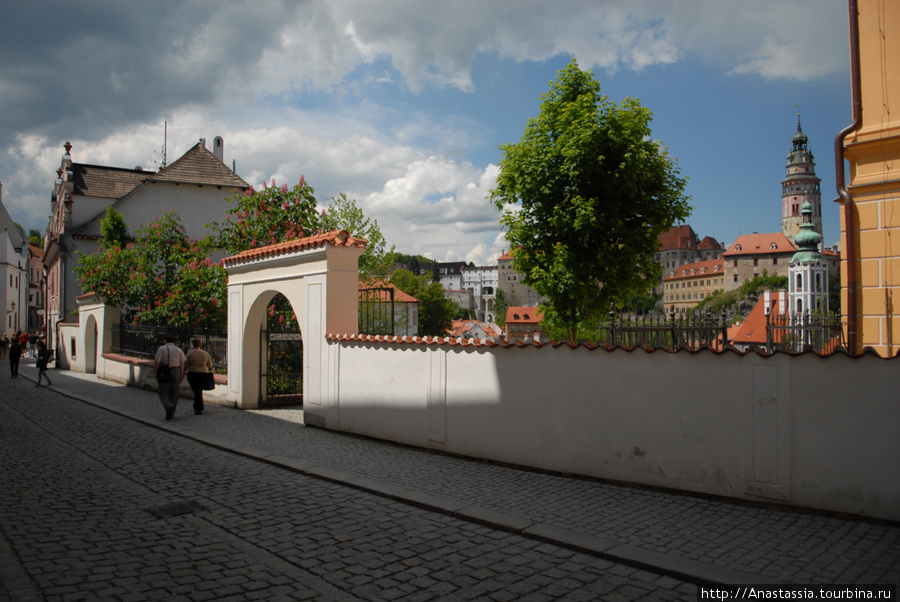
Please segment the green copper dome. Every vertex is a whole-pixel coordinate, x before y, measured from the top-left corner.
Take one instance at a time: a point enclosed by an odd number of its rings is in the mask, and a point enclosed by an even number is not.
[[[794,242],[798,250],[791,259],[791,263],[798,262],[816,262],[824,259],[818,250],[818,246],[823,237],[816,231],[811,219],[812,209],[808,201],[803,204],[801,212],[804,220],[800,226],[800,231],[794,238]]]

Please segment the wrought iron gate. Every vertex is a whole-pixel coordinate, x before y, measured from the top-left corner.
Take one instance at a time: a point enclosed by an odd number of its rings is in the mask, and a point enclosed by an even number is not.
[[[287,331],[279,331],[261,330],[261,347],[264,352],[260,354],[261,358],[260,375],[260,391],[259,406],[293,405],[302,403],[303,383],[303,346],[301,332],[297,330]]]

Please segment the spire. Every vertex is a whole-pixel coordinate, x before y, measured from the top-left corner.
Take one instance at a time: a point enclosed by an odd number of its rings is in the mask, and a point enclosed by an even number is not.
[[[817,232],[815,226],[812,222],[812,217],[813,211],[810,203],[807,201],[803,204],[802,211],[802,222],[799,233],[794,238],[794,242],[798,250],[791,259],[791,263],[799,261],[808,261],[815,262],[823,259],[818,249],[819,244],[822,240],[822,236]]]

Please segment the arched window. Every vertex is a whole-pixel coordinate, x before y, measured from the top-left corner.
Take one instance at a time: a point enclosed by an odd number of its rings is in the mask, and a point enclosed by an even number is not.
[[[802,275],[797,273],[796,278],[795,291],[798,292],[802,291]]]

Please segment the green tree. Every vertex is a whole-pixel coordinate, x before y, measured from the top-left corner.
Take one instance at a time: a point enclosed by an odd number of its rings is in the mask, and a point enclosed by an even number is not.
[[[101,235],[101,243],[105,248],[124,247],[132,240],[129,229],[122,215],[111,206],[108,206],[104,216],[100,223]]]
[[[327,231],[343,229],[348,231],[352,236],[368,240],[365,251],[359,260],[360,280],[386,279],[397,254],[393,246],[387,251],[386,242],[377,221],[366,217],[353,199],[349,199],[342,192],[337,198],[333,197],[330,204],[323,214],[321,227],[323,231]]]
[[[211,262],[208,256],[213,249],[211,238],[195,241],[189,239],[178,216],[173,212],[166,212],[144,228],[139,228],[135,239],[124,246],[101,247],[96,254],[81,256],[75,270],[80,279],[83,290],[95,292],[102,297],[108,305],[120,305],[128,321],[154,325],[165,324],[180,328],[193,327],[223,327],[226,320],[225,306],[227,274],[223,268]],[[111,225],[117,222],[117,218],[108,213],[104,220]]]
[[[316,208],[315,190],[301,177],[297,185],[289,190],[286,184],[278,189],[274,179],[261,190],[257,191],[252,187],[242,193],[237,190],[228,200],[232,205],[226,212],[226,222],[212,222],[206,225],[214,230],[216,245],[230,253],[236,254],[248,249],[287,241],[316,234],[321,229],[321,220]]]
[[[506,294],[502,289],[497,289],[493,307],[494,315],[494,322],[501,328],[505,327],[505,318],[509,305]]]
[[[420,302],[418,324],[418,332],[420,336],[445,336],[452,325],[452,320],[458,309],[457,304],[445,297],[443,287],[438,283],[433,282],[430,272],[423,275],[416,275],[407,270],[400,269],[394,272],[390,279],[391,284],[414,297]]]
[[[595,327],[609,310],[610,302],[622,303],[659,279],[662,268],[654,259],[659,234],[689,215],[690,207],[684,191],[686,183],[666,149],[650,137],[651,112],[629,97],[617,105],[601,94],[599,85],[590,72],[580,70],[574,58],[543,96],[539,117],[529,120],[520,143],[502,145],[501,170],[490,198],[503,213],[501,223],[506,227],[515,269],[523,275],[523,281],[549,301],[542,309],[549,336],[577,340],[579,331]]]
[[[28,234],[28,242],[37,246],[42,247],[43,245],[44,236],[41,231],[35,228],[30,228]]]

